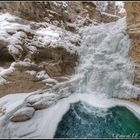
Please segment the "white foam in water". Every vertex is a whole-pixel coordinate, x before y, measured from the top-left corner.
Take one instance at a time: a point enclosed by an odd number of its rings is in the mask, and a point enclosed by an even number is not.
[[[124,106],[131,110],[136,116],[140,118],[140,107],[133,103],[127,101],[116,99],[110,97],[125,97],[129,98],[133,97],[136,98],[140,92],[140,89],[132,85],[133,77],[133,71],[134,69],[133,64],[128,57],[128,53],[131,48],[131,43],[129,38],[126,32],[126,24],[124,18],[116,22],[83,28],[80,32],[83,41],[80,49],[79,47],[80,63],[76,69],[76,74],[68,81],[57,85],[58,87],[57,94],[64,92],[64,96],[71,95],[67,98],[64,98],[60,100],[55,104],[44,110],[36,111],[32,119],[25,122],[15,123],[11,122],[7,120],[4,125],[5,116],[1,117],[0,122],[0,137],[9,138],[53,138],[58,124],[61,120],[63,116],[70,108],[70,104],[75,102],[82,101],[87,103],[92,106],[102,108],[109,108],[117,105]],[[0,105],[6,104],[4,105],[11,110],[10,106],[14,103],[14,107],[19,107],[19,99],[17,102],[14,98],[16,97],[8,95],[0,99]],[[26,98],[25,95],[22,100]]]

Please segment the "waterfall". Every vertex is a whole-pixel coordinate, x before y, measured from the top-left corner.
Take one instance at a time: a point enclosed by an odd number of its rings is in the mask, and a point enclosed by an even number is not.
[[[89,93],[94,94],[105,97],[133,98],[137,98],[137,97],[140,92],[139,88],[133,86],[134,66],[128,54],[131,49],[131,41],[126,31],[126,22],[124,17],[116,22],[114,22],[106,24],[101,24],[97,26],[92,26],[84,27],[80,29],[80,34],[83,40],[81,46],[78,53],[79,53],[80,59],[79,63],[76,68],[76,73],[72,78],[69,86],[71,85],[73,86],[68,88],[74,90],[73,93]],[[66,89],[65,93],[68,92]]]

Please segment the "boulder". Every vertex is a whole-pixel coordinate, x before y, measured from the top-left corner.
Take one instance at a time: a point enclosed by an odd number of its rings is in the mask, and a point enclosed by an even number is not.
[[[28,102],[27,106],[32,107],[36,110],[39,110],[47,108],[49,105],[47,103],[40,101],[33,104],[29,104]]]
[[[35,110],[34,108],[30,107],[26,107],[22,108],[16,111],[13,115],[10,120],[14,122],[21,122],[31,119],[33,117]]]
[[[36,95],[33,95],[28,98],[26,102],[27,102],[27,106],[32,107],[36,110],[39,110],[44,109],[48,107],[53,104],[55,104],[58,99],[58,96],[54,94],[40,94]]]

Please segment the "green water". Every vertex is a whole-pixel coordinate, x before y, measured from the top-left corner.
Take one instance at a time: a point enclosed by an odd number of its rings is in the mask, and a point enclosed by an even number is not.
[[[99,108],[92,107],[86,104],[81,102],[76,102],[78,103],[71,104],[71,106],[67,113],[64,115],[57,128],[54,138],[140,138],[140,120],[130,111],[125,107],[117,106],[106,110]]]

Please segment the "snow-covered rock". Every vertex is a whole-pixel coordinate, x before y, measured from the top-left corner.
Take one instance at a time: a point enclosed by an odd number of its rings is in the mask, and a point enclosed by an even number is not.
[[[32,118],[34,114],[35,110],[34,108],[30,107],[24,107],[16,111],[10,119],[11,121],[16,122],[20,122],[28,120]]]
[[[36,110],[40,110],[48,107],[51,105],[56,103],[59,98],[60,97],[55,94],[36,94],[38,95],[33,95],[26,99],[26,105],[32,107]]]
[[[55,103],[51,101],[52,102],[39,101],[35,102],[37,103],[29,104],[28,102],[27,106],[32,107],[36,110],[39,110],[44,109],[48,107],[50,106],[48,105]]]

